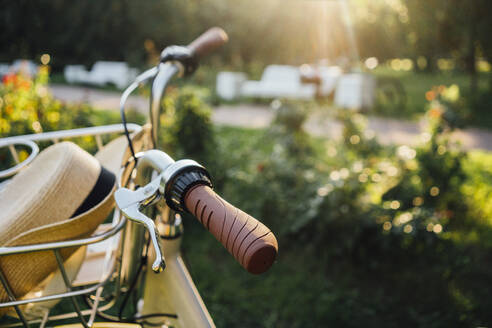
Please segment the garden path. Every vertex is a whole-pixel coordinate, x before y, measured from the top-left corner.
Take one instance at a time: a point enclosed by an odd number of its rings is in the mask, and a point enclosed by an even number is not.
[[[215,108],[212,117],[213,122],[217,124],[256,128],[268,127],[273,119],[273,112],[268,106],[262,105],[241,104],[237,105],[222,105]],[[420,139],[420,133],[423,127],[421,123],[411,122],[393,119],[374,117],[369,116],[368,121],[368,130],[373,131],[382,144],[405,144],[414,145],[418,143]],[[50,85],[51,90],[56,98],[68,102],[86,102],[97,108],[118,110],[120,94],[116,92],[91,89],[91,88],[60,85]],[[492,151],[492,132],[476,128],[468,128],[454,133],[453,138],[460,141],[466,149],[482,149]],[[342,123],[319,114],[310,117],[305,125],[306,130],[316,136],[335,138],[340,138],[342,134]],[[147,113],[148,103],[145,98],[138,96],[131,96],[128,101],[128,106],[134,108],[143,113]]]

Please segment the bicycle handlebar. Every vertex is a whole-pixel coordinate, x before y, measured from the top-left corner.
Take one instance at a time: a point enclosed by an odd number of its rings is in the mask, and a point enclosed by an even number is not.
[[[154,147],[158,147],[158,135],[160,123],[159,116],[160,116],[161,100],[164,95],[165,90],[171,78],[179,72],[180,68],[184,68],[184,74],[191,74],[195,69],[200,59],[221,46],[228,41],[228,37],[225,31],[218,27],[213,27],[206,31],[186,47],[174,46],[167,47],[161,54],[161,63],[157,66],[157,70],[154,76],[151,89],[150,114],[150,118],[152,125],[152,136]],[[177,65],[173,60],[180,62],[182,66]],[[169,63],[165,62],[168,60],[172,61]],[[135,88],[139,85],[135,85]]]
[[[202,58],[224,44],[228,41],[228,37],[225,31],[221,28],[217,27],[213,27],[208,30],[201,35],[196,39],[190,43],[187,47],[195,58],[198,59]]]
[[[210,187],[200,184],[191,189],[186,193],[184,198],[185,206],[215,237],[244,268],[249,272],[255,274],[259,274],[268,270],[275,260],[278,250],[278,246],[277,241],[273,233],[267,227],[257,220],[244,212],[233,206],[220,197]]]
[[[186,209],[196,217],[234,257],[249,273],[259,274],[268,270],[275,260],[278,250],[278,244],[273,232],[259,221],[228,203],[216,194],[208,185],[198,184],[189,189],[182,198],[178,197],[178,203],[182,204],[178,210]],[[181,62],[186,67],[189,63],[193,69],[193,64],[228,41],[228,37],[224,29],[213,27],[201,35],[187,46],[189,51],[188,55],[178,47],[165,49],[161,55],[161,60],[168,59],[173,59]],[[154,143],[156,145],[159,122],[159,115],[160,101],[168,81],[178,70],[175,64],[170,64],[158,72],[154,80],[152,90],[151,113]],[[188,58],[192,60],[187,62]]]

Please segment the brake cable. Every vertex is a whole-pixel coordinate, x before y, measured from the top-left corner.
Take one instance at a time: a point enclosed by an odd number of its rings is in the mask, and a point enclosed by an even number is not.
[[[144,72],[137,76],[133,82],[125,89],[121,97],[120,102],[120,114],[123,126],[124,126],[124,132],[127,139],[132,156],[137,163],[137,159],[131,138],[127,127],[127,123],[125,111],[125,105],[128,98],[132,92],[138,88],[140,84],[144,83],[155,76],[158,72],[158,67],[154,67]]]

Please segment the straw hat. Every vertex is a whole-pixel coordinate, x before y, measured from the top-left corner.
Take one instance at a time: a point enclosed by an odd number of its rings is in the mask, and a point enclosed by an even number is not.
[[[71,142],[62,142],[46,148],[29,166],[14,177],[0,192],[0,246],[16,246],[61,241],[88,237],[108,215],[113,206],[113,193],[116,181],[114,174],[103,168],[95,158]],[[10,255],[0,257],[0,267],[16,297],[20,298],[32,289],[57,268],[56,260],[53,251],[36,252]],[[60,254],[65,261],[78,247],[60,249]],[[8,295],[0,284],[0,301],[7,301]]]

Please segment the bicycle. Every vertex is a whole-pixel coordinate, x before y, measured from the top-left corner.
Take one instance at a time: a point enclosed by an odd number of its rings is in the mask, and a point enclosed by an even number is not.
[[[74,240],[16,246],[0,247],[0,257],[53,252],[59,270],[51,275],[44,290],[34,292],[20,298],[13,293],[4,273],[0,269],[0,281],[10,300],[0,302],[0,308],[14,308],[17,317],[13,323],[0,325],[6,327],[38,325],[42,327],[66,319],[78,319],[79,323],[60,327],[137,327],[141,326],[214,327],[214,323],[191,278],[180,254],[180,244],[183,233],[181,213],[188,212],[197,218],[224,246],[247,271],[257,274],[267,271],[275,260],[278,248],[276,239],[272,232],[260,222],[226,202],[213,191],[212,179],[206,169],[195,161],[187,159],[175,161],[163,151],[157,150],[161,101],[170,80],[176,75],[189,76],[197,69],[199,59],[224,44],[228,38],[222,29],[213,27],[187,46],[170,46],[163,50],[159,64],[139,75],[123,93],[120,102],[122,124],[11,137],[0,139],[0,147],[9,147],[13,157],[17,159],[15,145],[22,144],[32,148],[31,155],[23,162],[0,173],[0,177],[12,176],[33,161],[39,151],[36,142],[53,141],[81,136],[93,136],[100,150],[96,156],[109,160],[118,172],[117,178],[118,186],[114,194],[115,204],[112,223],[100,226],[97,232],[88,237]],[[141,84],[152,81],[150,101],[150,124],[143,127],[125,122],[125,103],[129,95]],[[74,308],[73,312],[58,314],[49,313],[54,304],[63,299],[70,300]],[[124,132],[124,135],[103,146],[101,135]],[[60,256],[63,249],[79,247],[67,261]],[[140,296],[137,306],[127,309],[131,295]],[[69,263],[76,254],[85,252],[89,254],[85,260],[76,259],[74,264]],[[45,289],[57,289],[54,294],[46,294]],[[88,276],[81,275],[87,267],[91,269]],[[80,309],[80,300],[85,303],[87,309]],[[60,292],[60,285],[67,289]],[[80,270],[72,270],[78,265]]]

